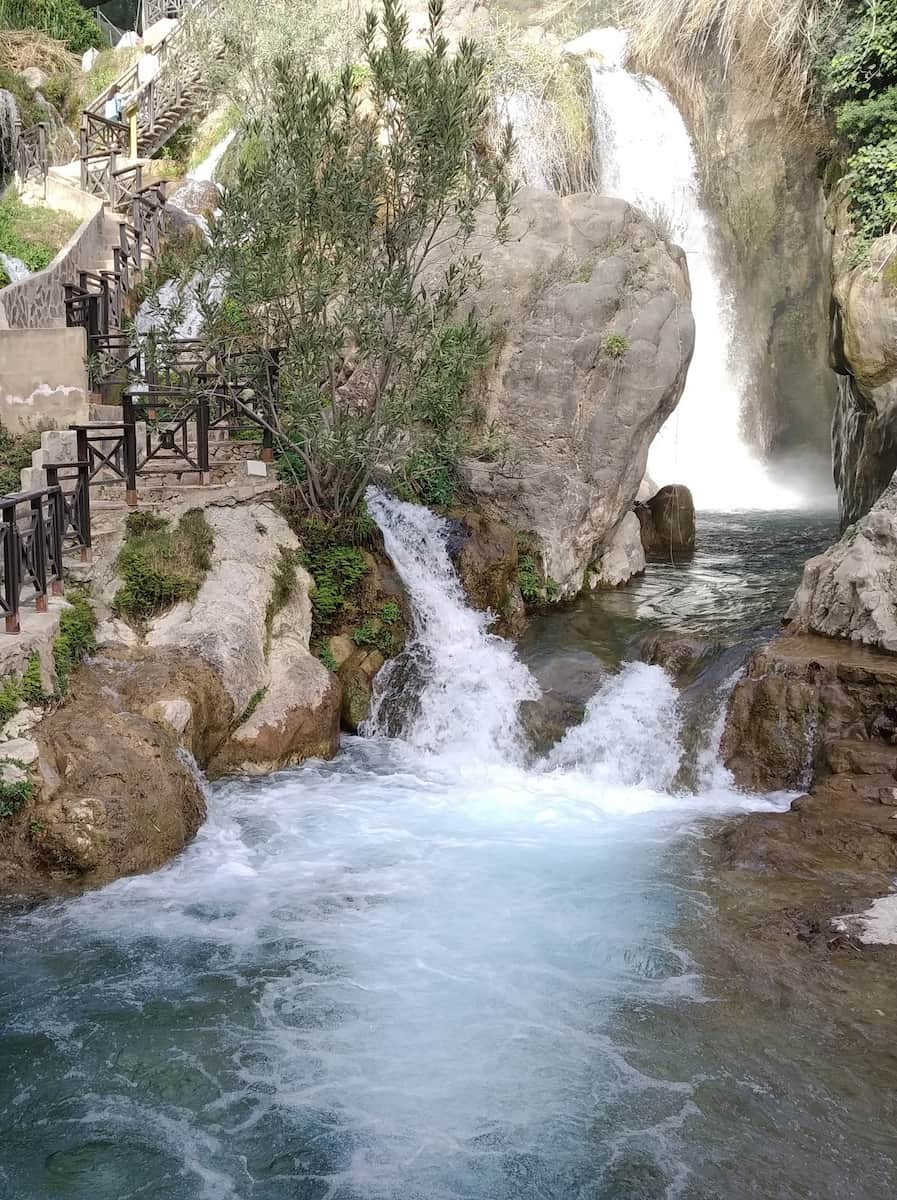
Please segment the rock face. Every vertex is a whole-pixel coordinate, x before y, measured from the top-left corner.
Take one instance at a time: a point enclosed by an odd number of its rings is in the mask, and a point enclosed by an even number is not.
[[[842,198],[834,196],[829,215],[836,240],[833,258],[833,304],[831,364],[838,376],[838,396],[832,427],[833,465],[843,523],[851,523],[863,516],[881,495],[897,468],[897,233],[873,242],[864,266],[851,266],[850,226]]]
[[[525,534],[542,557],[545,574],[558,582],[562,596],[577,593],[591,564],[599,562],[623,516],[630,510],[644,474],[650,442],[681,396],[694,341],[687,272],[682,252],[664,243],[652,224],[624,201],[587,194],[564,197],[528,189],[521,194],[509,244],[485,248],[482,286],[474,301],[478,311],[489,315],[500,349],[494,366],[483,378],[481,400],[486,424],[504,438],[511,449],[503,462],[470,461],[466,478],[483,513]]]
[[[181,603],[152,624],[144,641],[154,651],[171,651],[204,661],[213,669],[238,721],[208,762],[213,774],[229,770],[260,771],[299,762],[308,757],[332,757],[338,747],[340,698],[338,681],[308,649],[311,629],[310,576],[294,562],[299,543],[282,518],[264,505],[207,508],[206,517],[215,537],[213,566],[194,601]],[[275,578],[285,554],[293,559],[291,588],[283,609],[272,611]]]
[[[589,582],[590,586],[618,587],[645,570],[646,562],[640,520],[635,512],[628,512],[624,516],[611,537],[608,545],[600,558],[597,571],[590,575]]]
[[[517,636],[526,625],[524,605],[518,581],[518,549],[514,531],[503,522],[492,520],[472,509],[457,513],[457,529],[450,548],[455,566],[470,603],[479,610],[492,612],[496,619],[491,629],[501,636]]]
[[[897,482],[893,481],[869,513],[848,530],[838,543],[806,564],[801,585],[787,614],[792,630],[848,639],[897,654]]]
[[[689,489],[683,485],[670,485],[663,488],[646,503],[637,505],[636,511],[640,525],[641,537],[646,553],[670,560],[687,557],[694,551],[696,536],[694,503]]]
[[[824,776],[827,756],[833,743],[845,740],[862,742],[871,755],[879,743],[890,744],[897,740],[897,657],[839,640],[805,634],[779,637],[753,656],[732,695],[721,749],[724,760],[742,786],[761,791],[808,788],[816,778]]]

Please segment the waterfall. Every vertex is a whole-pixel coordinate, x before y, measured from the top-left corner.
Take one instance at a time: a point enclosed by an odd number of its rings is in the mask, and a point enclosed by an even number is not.
[[[31,277],[32,273],[23,261],[16,257],[0,252],[0,264],[7,276],[10,283],[15,283],[23,281]]]
[[[702,203],[694,148],[681,114],[659,83],[650,77],[633,75],[624,66],[628,35],[620,29],[598,29],[568,45],[570,52],[588,55],[591,74],[595,124],[603,193],[624,198],[645,212],[687,254],[697,341],[684,392],[677,409],[656,436],[649,455],[648,472],[658,486],[681,482],[691,487],[698,508],[722,510],[737,508],[772,509],[794,507],[796,495],[772,483],[762,463],[754,457],[740,434],[745,382],[735,364],[732,305],[714,259],[712,220]]]
[[[527,185],[552,191],[552,151],[544,136],[545,119],[542,112],[543,102],[533,94],[521,91],[500,96],[496,106],[499,119],[502,124],[509,122],[513,128],[516,147],[515,154],[515,167]]]
[[[18,109],[15,98],[8,90],[0,88],[0,179],[7,173],[11,173],[14,167],[17,142],[17,123],[19,118]]]
[[[218,141],[204,160],[191,170],[187,172],[186,179],[190,181],[205,182],[214,182],[217,169],[223,157],[236,135],[236,130],[231,130],[222,138]]]
[[[407,653],[418,656],[425,664],[425,679],[414,716],[403,731],[404,740],[419,750],[441,753],[463,750],[465,757],[493,763],[523,755],[518,717],[520,703],[539,696],[539,688],[508,642],[488,632],[489,616],[469,608],[446,546],[448,523],[425,508],[397,500],[376,489],[368,490],[367,507],[383,533],[386,549],[408,591],[414,611],[414,635]],[[394,660],[378,677],[378,695],[368,732],[385,733],[382,705],[400,660]]]

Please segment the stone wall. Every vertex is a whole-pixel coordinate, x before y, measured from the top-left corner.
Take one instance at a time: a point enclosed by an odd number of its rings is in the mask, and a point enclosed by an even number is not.
[[[84,197],[93,212],[75,232],[48,267],[27,279],[0,289],[0,329],[45,329],[65,326],[64,284],[76,282],[79,270],[95,270],[102,265],[107,255],[104,206],[100,200]]]
[[[82,423],[87,420],[89,399],[86,360],[86,334],[83,328],[45,328],[41,329],[0,329],[0,425],[15,436],[39,428],[63,428],[72,423]]]

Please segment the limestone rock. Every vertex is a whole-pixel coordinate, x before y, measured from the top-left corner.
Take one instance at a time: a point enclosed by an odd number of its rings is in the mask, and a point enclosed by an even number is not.
[[[589,579],[590,586],[618,587],[645,570],[646,562],[639,519],[635,512],[628,512],[624,517],[612,535],[609,543],[598,563],[598,570]]]
[[[252,711],[238,726],[215,755],[210,768],[217,773],[235,769],[250,773],[259,773],[299,762],[310,757],[330,758],[337,752],[339,741],[340,689],[336,679],[308,649],[311,627],[310,576],[299,567],[293,595],[274,619],[267,659],[266,682]]]
[[[694,503],[689,489],[683,485],[670,485],[663,488],[645,504],[638,506],[637,510],[641,528],[641,536],[646,553],[663,557],[670,561],[690,555],[694,551],[696,533]]]
[[[680,681],[689,676],[693,669],[707,654],[710,647],[705,639],[686,630],[660,630],[645,636],[639,643],[639,657],[646,663],[659,666],[666,670],[671,676]]]
[[[457,571],[470,603],[479,610],[492,612],[496,618],[492,628],[500,636],[514,636],[520,633],[527,623],[517,575],[518,555],[515,533],[509,526],[474,510],[463,510],[457,516],[458,528],[450,547]]]
[[[843,522],[855,522],[869,510],[887,486],[897,467],[897,289],[892,282],[897,256],[897,233],[874,241],[862,266],[851,265],[851,228],[843,192],[837,192],[832,200],[829,219],[836,238],[833,265],[834,319],[832,333],[831,362],[840,379],[832,431],[833,465]]]
[[[34,91],[40,91],[49,80],[49,75],[37,66],[28,66],[21,73],[21,77],[30,89]]]
[[[721,748],[723,759],[741,785],[760,791],[806,787],[827,767],[829,745],[844,741],[894,744],[897,740],[897,657],[841,640],[806,634],[779,636],[750,659],[744,675],[732,693]]]
[[[847,531],[835,545],[806,564],[801,584],[787,615],[794,632],[809,632],[856,641],[897,654],[897,482],[892,482],[870,512]]]
[[[541,556],[546,575],[556,579],[564,596],[581,589],[588,566],[600,558],[623,516],[630,510],[643,477],[651,440],[679,401],[694,343],[687,270],[682,252],[663,241],[653,224],[622,200],[584,194],[565,197],[526,188],[520,195],[509,243],[483,249],[483,285],[472,302],[479,313],[488,314],[500,348],[496,362],[481,381],[485,423],[500,432],[510,448],[505,462],[467,462],[464,474],[482,512],[523,533]],[[601,349],[611,332],[627,340],[625,353],[614,356]]]
[[[55,803],[41,812],[40,846],[42,854],[64,869],[82,873],[94,870],[100,866],[108,841],[106,807],[101,799],[84,797],[65,799]]]

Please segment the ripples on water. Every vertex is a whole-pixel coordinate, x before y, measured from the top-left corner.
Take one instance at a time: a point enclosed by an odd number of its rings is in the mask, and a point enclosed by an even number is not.
[[[0,1196],[24,1200],[635,1200],[770,1197],[885,1200],[893,1164],[875,1129],[875,1100],[836,1068],[842,1047],[816,1052],[825,1027],[799,1012],[777,1012],[762,1031],[730,1000],[715,1000],[680,937],[681,921],[710,917],[688,850],[700,816],[783,803],[735,794],[715,775],[694,796],[670,790],[680,749],[669,686],[657,669],[638,665],[609,683],[579,729],[537,769],[464,755],[462,742],[435,759],[406,742],[350,738],[337,760],[253,781],[232,780],[211,790],[209,821],[189,848],[166,868],[69,901],[6,917],[0,924],[3,989],[0,1001]],[[487,655],[492,644],[468,629],[472,649]],[[465,686],[488,687],[487,671]],[[769,1041],[789,1021],[781,1046]]]

